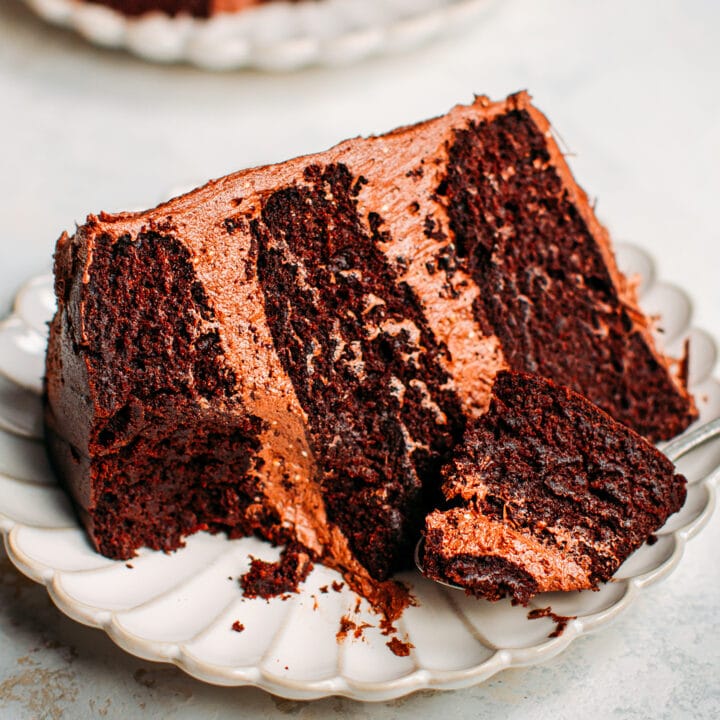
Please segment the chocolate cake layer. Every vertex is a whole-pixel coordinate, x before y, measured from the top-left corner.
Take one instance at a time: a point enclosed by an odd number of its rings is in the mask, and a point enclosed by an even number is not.
[[[438,468],[469,422],[485,413],[496,373],[506,367],[533,367],[590,394],[611,413],[653,437],[670,437],[696,416],[691,398],[652,343],[648,325],[611,256],[607,236],[572,179],[544,118],[522,93],[495,104],[482,97],[439,118],[378,137],[348,141],[326,152],[229,176],[147,212],[92,216],[72,237],[62,236],[56,251],[58,311],[52,323],[47,368],[47,423],[51,454],[99,548],[108,555],[126,558],[138,546],[175,547],[181,535],[200,527],[237,533],[256,531],[278,541],[294,537],[316,557],[341,569],[356,589],[394,601],[391,587],[377,584],[410,560],[410,550],[438,493]]]
[[[57,451],[63,444],[54,411],[49,417],[50,442],[66,476],[82,480],[71,487],[81,508],[92,508],[86,519],[93,540],[102,553],[114,557],[129,557],[140,544],[167,550],[177,546],[183,536],[203,527],[237,533],[270,526],[265,511],[260,517],[245,512],[258,492],[250,467],[256,462],[262,420],[248,413],[236,396],[237,374],[227,365],[219,339],[217,320],[191,264],[187,248],[171,235],[152,231],[112,238],[107,234],[97,237],[87,269],[88,284],[79,287],[73,275],[78,268],[59,257],[56,269],[56,290],[66,309],[64,325],[53,327],[52,354],[64,342],[87,362],[81,378],[66,372],[63,381],[88,383],[64,393],[58,410],[72,424],[75,412],[85,412],[78,404],[93,398],[93,423],[75,423],[65,431],[88,433],[71,444],[69,458]],[[77,470],[92,457],[90,470],[78,476]]]
[[[632,309],[622,296],[623,289],[607,260],[607,245],[593,235],[592,220],[584,216],[571,187],[564,187],[560,171],[553,163],[545,135],[524,109],[457,130],[449,153],[448,178],[439,190],[446,196],[457,256],[463,258],[473,279],[484,290],[476,304],[477,316],[485,330],[498,336],[508,365],[513,369],[536,373],[571,386],[617,419],[653,440],[674,436],[687,425],[688,399],[674,391],[672,378],[660,371],[651,347],[639,333],[633,331]]]
[[[458,398],[444,386],[450,378],[437,361],[440,351],[426,324],[418,301],[379,249],[383,224],[381,216],[372,214],[366,227],[359,216],[356,199],[364,178],[353,179],[345,165],[311,166],[304,171],[308,187],[279,190],[264,200],[260,217],[251,224],[258,249],[258,275],[263,292],[267,319],[282,365],[290,378],[307,417],[309,443],[318,463],[318,476],[330,520],[342,529],[355,556],[376,575],[387,576],[397,567],[397,556],[409,556],[422,516],[422,486],[436,480],[443,457],[459,438],[465,423]]]
[[[612,419],[582,396],[536,375],[503,371],[497,375],[489,411],[469,429],[443,473],[447,509],[435,511],[426,518],[423,564],[427,576],[460,585],[473,594],[493,600],[508,595],[525,604],[536,592],[589,589],[610,578],[623,561],[684,504],[686,490],[685,477],[675,474],[673,464],[642,437]]]

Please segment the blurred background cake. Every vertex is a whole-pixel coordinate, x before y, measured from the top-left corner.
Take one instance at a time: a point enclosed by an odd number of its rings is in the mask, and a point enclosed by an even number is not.
[[[103,5],[127,15],[138,16],[153,12],[159,12],[173,16],[181,14],[187,14],[198,17],[207,17],[220,13],[232,13],[254,6],[278,0],[80,0],[94,4]],[[287,2],[292,2],[297,0],[283,0]]]

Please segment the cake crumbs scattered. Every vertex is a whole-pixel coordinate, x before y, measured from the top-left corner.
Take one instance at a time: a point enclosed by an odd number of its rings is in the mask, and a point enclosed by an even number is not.
[[[365,629],[375,627],[368,622],[356,622],[348,615],[343,615],[340,620],[340,628],[336,634],[337,643],[342,643],[348,636],[351,632],[354,639],[363,639],[363,634]]]
[[[540,608],[529,611],[527,616],[529,620],[547,617],[551,618],[552,621],[556,623],[556,627],[554,631],[547,636],[550,638],[561,637],[568,623],[572,620],[576,619],[576,616],[565,616],[559,615],[553,612],[551,607],[549,606],[544,608]]]
[[[234,621],[231,627],[233,631],[240,633],[244,631],[245,630],[245,626],[237,620],[235,621]]]
[[[407,657],[415,646],[409,642],[403,642],[398,637],[394,637],[386,643],[387,647],[398,657]]]

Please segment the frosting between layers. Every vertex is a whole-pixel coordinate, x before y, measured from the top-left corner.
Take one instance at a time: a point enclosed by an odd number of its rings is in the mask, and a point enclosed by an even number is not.
[[[447,561],[458,555],[471,555],[479,558],[486,557],[510,558],[512,562],[533,577],[537,583],[538,592],[579,590],[593,587],[588,559],[582,556],[572,559],[557,549],[544,545],[535,538],[505,524],[494,521],[485,516],[460,508],[454,508],[444,512],[435,511],[427,517],[426,533],[437,531],[442,533],[441,553]]]
[[[591,547],[599,555],[611,561],[616,561],[617,557],[611,545],[597,540],[593,536],[591,523],[587,528],[581,525],[574,525],[570,528],[563,525],[563,518],[559,515],[553,525],[537,522],[535,527],[536,531],[542,531],[552,536],[554,542],[562,551],[561,557],[568,553],[578,553],[582,555],[584,548]],[[452,477],[443,484],[443,493],[446,500],[451,502],[459,499],[466,505],[481,507],[490,490],[483,480],[481,473]],[[508,498],[507,503],[507,522],[512,524],[512,500]],[[492,458],[486,456],[480,463],[479,471],[486,469],[484,463],[493,463]],[[471,514],[479,522],[489,522],[480,512]],[[544,544],[538,542],[538,547],[547,548]],[[521,536],[526,537],[530,536],[518,531]]]
[[[446,209],[436,198],[436,190],[442,181],[447,160],[447,129],[443,129],[440,138],[435,124],[426,123],[411,137],[398,133],[374,140],[373,155],[353,163],[352,172],[368,178],[359,195],[359,210],[366,218],[373,212],[379,213],[384,222],[382,229],[388,231],[388,240],[379,244],[389,259],[402,269],[399,279],[408,283],[423,307],[426,321],[440,344],[447,348],[447,353],[440,356],[440,363],[450,377],[448,387],[457,393],[469,417],[479,417],[487,408],[494,376],[506,365],[498,339],[493,335],[484,335],[473,314],[473,304],[479,296],[479,288],[462,268],[455,268],[450,280],[442,270],[434,268],[438,255],[452,243]],[[393,179],[390,184],[372,182],[373,170],[378,163],[382,165],[383,173]],[[418,158],[414,147],[428,148],[434,145],[437,149],[433,154]],[[432,223],[432,231],[425,232],[427,222]],[[414,211],[413,202],[417,202],[421,209]]]

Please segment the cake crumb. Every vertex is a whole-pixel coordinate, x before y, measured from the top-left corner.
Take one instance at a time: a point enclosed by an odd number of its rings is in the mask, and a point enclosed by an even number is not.
[[[357,623],[348,615],[343,615],[340,620],[340,628],[336,634],[337,643],[342,643],[348,636],[351,632],[354,639],[363,639],[363,634],[365,629],[374,627],[370,623],[364,622]]]
[[[129,569],[134,569],[134,566],[130,563],[126,563],[125,566]]]
[[[345,584],[344,582],[337,581],[333,581],[331,585],[332,589],[336,592],[340,592],[343,588]]]
[[[362,622],[355,628],[353,635],[355,639],[364,639],[364,630],[368,628],[374,627],[370,623]]]
[[[403,642],[398,637],[394,637],[386,643],[387,647],[398,657],[407,657],[415,646],[409,642]]]
[[[549,606],[544,608],[535,609],[528,612],[527,616],[529,620],[547,617],[551,618],[552,621],[556,623],[556,627],[554,631],[547,636],[550,638],[561,637],[568,623],[572,620],[576,619],[576,616],[565,616],[559,615],[553,612],[551,607]]]
[[[319,591],[324,594],[327,594],[329,591],[328,585],[324,585],[319,588]]]
[[[249,571],[240,577],[239,581],[245,597],[251,599],[259,597],[267,600],[278,596],[283,600],[289,599],[292,593],[299,593],[299,584],[304,581],[313,567],[310,551],[297,542],[290,542],[283,550],[278,561],[274,562],[268,562],[252,557]]]
[[[336,634],[336,639],[338,643],[342,643],[346,638],[349,632],[355,628],[355,624],[348,615],[343,615],[340,620],[340,626],[338,631]]]
[[[233,631],[240,633],[244,631],[246,629],[245,628],[244,624],[240,623],[241,622],[237,620],[235,621],[234,621],[231,627]]]

